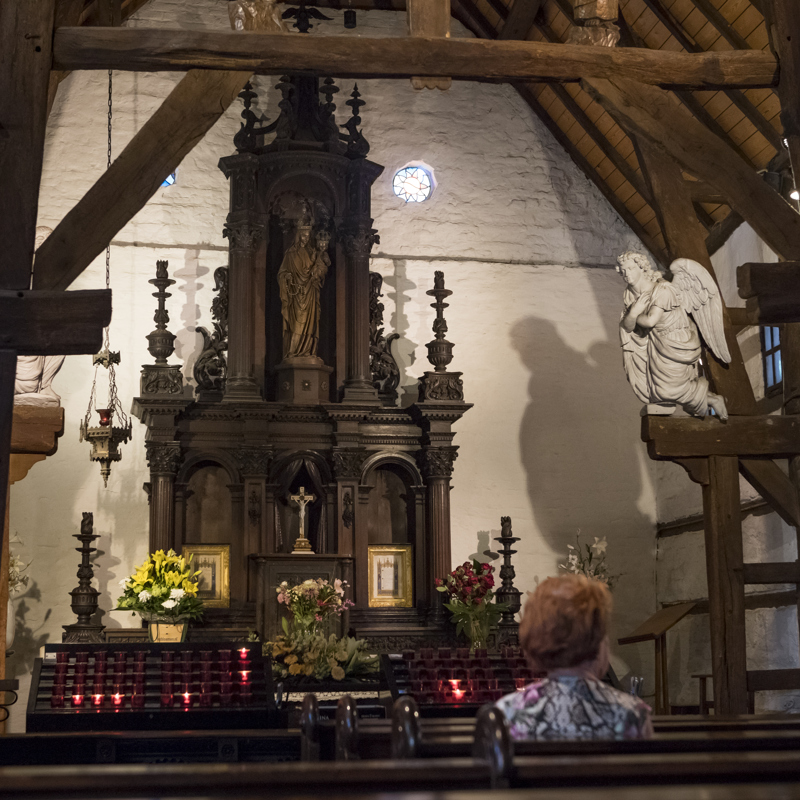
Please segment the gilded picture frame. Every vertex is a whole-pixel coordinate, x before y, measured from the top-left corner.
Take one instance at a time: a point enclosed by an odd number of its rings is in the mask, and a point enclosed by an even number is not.
[[[391,545],[369,545],[368,550],[368,581],[369,585],[368,606],[374,608],[404,608],[413,606],[413,546],[409,544],[393,544]]]
[[[195,544],[185,543],[182,549],[182,553],[188,560],[189,554],[193,556],[192,567],[194,571],[200,570],[198,596],[202,600],[206,608],[230,608],[230,544]]]

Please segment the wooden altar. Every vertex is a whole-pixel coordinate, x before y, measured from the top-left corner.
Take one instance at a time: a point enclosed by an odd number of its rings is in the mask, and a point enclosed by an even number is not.
[[[435,339],[428,346],[432,370],[420,378],[419,400],[408,408],[397,407],[398,369],[383,331],[380,275],[370,272],[370,250],[379,238],[370,218],[371,187],[384,168],[366,158],[370,148],[360,128],[362,101],[356,88],[347,103],[352,114],[344,125],[336,124],[334,97],[339,90],[330,78],[284,77],[279,84],[281,116],[271,124],[259,124],[251,107],[255,95],[249,84],[242,93],[244,122],[234,140],[237,152],[218,162],[230,183],[230,208],[224,232],[230,243],[228,266],[215,270],[214,331],[200,329],[206,346],[195,364],[196,397],[191,400],[179,366],[169,364],[174,336],[167,330],[166,289],[170,285],[165,262],[158,262],[156,329],[148,337],[156,363],[143,367],[140,396],[134,400],[134,412],[147,427],[151,550],[203,543],[230,545],[231,606],[251,618],[263,636],[273,632],[276,570],[307,577],[309,566],[328,559],[340,578],[348,574],[354,606],[348,624],[379,646],[393,647],[441,638],[447,622],[432,580],[450,570],[450,479],[457,454],[452,426],[471,406],[464,402],[460,373],[447,372],[453,345],[445,339],[444,300],[450,293],[440,272],[429,294],[436,299]],[[319,292],[318,349],[310,356],[287,358],[279,273],[291,248],[313,247],[329,269]],[[412,546],[413,604],[404,608],[370,608],[368,586],[368,547],[379,544]],[[297,513],[289,499],[302,485],[315,499],[307,508],[307,534],[315,555],[290,555],[299,534]],[[219,612],[209,609],[210,625]]]

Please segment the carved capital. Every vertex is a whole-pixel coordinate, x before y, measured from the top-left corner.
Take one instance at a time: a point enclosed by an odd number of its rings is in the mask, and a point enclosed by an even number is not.
[[[367,258],[371,251],[373,245],[380,242],[380,237],[373,229],[346,229],[340,230],[340,237],[347,255],[356,258]]]
[[[420,379],[419,394],[419,401],[453,401],[464,402],[463,384],[460,373],[442,373],[428,372]]]
[[[148,465],[152,474],[175,475],[177,472],[182,460],[181,449],[179,443],[170,443],[146,442],[146,456]]]
[[[264,235],[264,230],[262,226],[247,220],[238,222],[226,223],[223,233],[223,237],[230,239],[230,246],[231,250],[237,250],[252,251]]]
[[[332,461],[334,473],[337,479],[348,478],[354,479],[360,478],[363,464],[366,457],[365,451],[353,449],[338,449],[333,451],[332,456]]]
[[[265,448],[252,447],[248,448],[241,448],[234,453],[234,457],[239,468],[242,474],[251,476],[256,475],[267,475],[272,461],[274,457],[274,450],[271,448]]]
[[[180,366],[170,366],[166,368],[147,364],[142,370],[140,387],[142,395],[168,395],[181,394],[183,390],[182,372]]]
[[[452,474],[454,462],[458,455],[456,446],[446,448],[427,448],[421,451],[417,455],[417,461],[423,476],[426,480],[430,478],[449,478]]]

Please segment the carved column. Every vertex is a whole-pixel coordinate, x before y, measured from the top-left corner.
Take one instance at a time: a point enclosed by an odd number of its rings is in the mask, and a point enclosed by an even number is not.
[[[151,475],[150,506],[150,553],[162,549],[166,551],[174,545],[175,500],[174,491],[175,477],[181,461],[181,450],[178,442],[146,442],[146,456]]]
[[[270,466],[274,456],[274,450],[269,447],[252,447],[238,449],[234,455],[242,477],[246,504],[245,537],[245,555],[265,552],[264,545],[266,534],[266,496],[265,485]]]
[[[331,522],[335,525],[338,555],[355,556],[356,562],[356,571],[354,591],[357,605],[361,608],[367,608],[367,568],[368,544],[366,527],[357,525],[356,505],[359,499],[359,486],[362,469],[366,454],[365,450],[354,448],[335,448],[331,457],[337,488],[337,512]]]
[[[256,209],[256,181],[258,158],[252,154],[240,154],[220,159],[220,167],[230,181],[230,210],[225,224],[224,235],[230,241],[228,285],[229,294],[228,343],[228,374],[225,388],[224,401],[257,400],[261,396],[255,374],[255,293],[254,289],[256,254],[265,233],[264,217]]]
[[[418,455],[418,462],[427,487],[427,526],[429,562],[429,580],[442,577],[452,569],[450,515],[450,480],[458,448],[452,446],[443,448],[425,447]],[[443,618],[444,612],[441,602],[442,594],[437,592],[433,604],[433,614],[435,619]]]
[[[376,401],[379,397],[371,379],[369,344],[369,301],[370,297],[369,256],[373,244],[378,241],[378,236],[370,226],[372,221],[368,219],[365,226],[346,226],[340,232],[343,242],[346,260],[346,360],[343,400],[348,401]]]

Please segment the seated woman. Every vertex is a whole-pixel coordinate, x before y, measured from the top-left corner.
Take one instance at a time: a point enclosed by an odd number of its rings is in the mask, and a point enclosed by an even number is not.
[[[565,575],[546,579],[528,598],[519,630],[520,644],[532,668],[538,672],[546,672],[547,676],[498,701],[497,705],[508,719],[512,737],[519,740],[614,739],[650,738],[652,734],[650,708],[637,698],[619,691],[600,681],[608,670],[609,648],[607,629],[612,602],[610,593],[605,584],[581,575]]]

